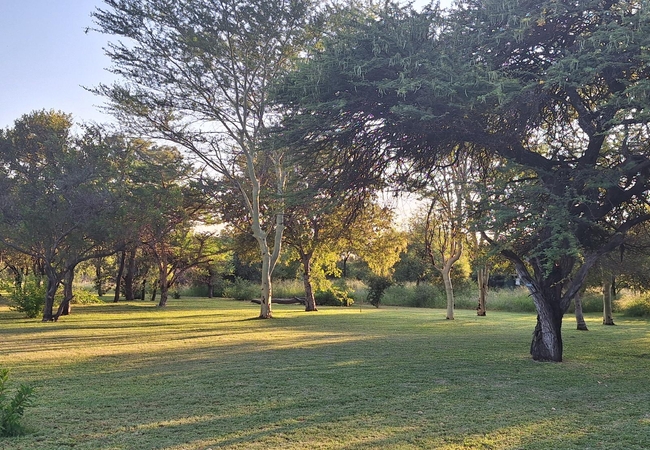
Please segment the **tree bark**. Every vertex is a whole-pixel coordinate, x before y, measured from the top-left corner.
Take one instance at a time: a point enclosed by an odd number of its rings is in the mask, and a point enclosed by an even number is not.
[[[158,307],[165,307],[167,303],[168,297],[169,286],[166,280],[161,280],[159,284],[160,288],[160,299],[158,305]]]
[[[45,297],[45,303],[43,311],[43,316],[42,321],[45,322],[53,321],[54,317],[53,312],[54,300],[56,292],[60,283],[59,279],[53,270],[47,270],[47,285]]]
[[[447,300],[447,305],[446,320],[454,320],[454,298],[453,287],[451,277],[451,267],[449,267],[449,270],[445,270],[441,271],[445,288]]]
[[[546,299],[535,299],[538,312],[537,319],[537,323],[533,335],[530,352],[533,359],[539,361],[561,362],[563,350],[561,331],[563,312],[557,306],[558,302],[551,302]]]
[[[486,316],[486,305],[488,290],[489,273],[489,269],[487,265],[481,265],[477,270],[477,281],[479,292],[478,304],[477,311],[477,316]]]
[[[311,282],[311,254],[302,254],[301,258],[303,266],[303,282],[305,290],[305,311],[309,312],[313,311],[317,311],[317,308]]]
[[[588,331],[588,328],[585,321],[583,313],[582,304],[582,298],[581,300],[582,291],[580,291],[574,296],[575,314],[577,325],[577,330]]]
[[[603,325],[615,325],[612,314],[612,280],[613,278],[611,274],[605,273],[603,276]]]
[[[72,287],[74,279],[74,269],[70,269],[64,276],[64,297],[58,309],[56,314],[53,316],[53,320],[56,322],[61,315],[69,315],[71,312],[71,301],[73,297],[73,292]]]
[[[126,269],[123,278],[124,296],[127,301],[131,301],[135,299],[134,290],[134,280],[136,268],[135,263],[135,258],[137,249],[133,249],[128,251],[128,255],[127,262],[125,269]],[[144,299],[144,294],[141,298]]]
[[[122,278],[125,266],[125,251],[122,251],[120,255],[118,271],[115,280],[115,291],[113,303],[117,303],[119,301],[121,286]]]
[[[263,255],[262,266],[262,280],[260,305],[261,305],[259,318],[264,319],[268,319],[272,318],[272,290],[270,266],[270,256],[267,249],[266,255]]]

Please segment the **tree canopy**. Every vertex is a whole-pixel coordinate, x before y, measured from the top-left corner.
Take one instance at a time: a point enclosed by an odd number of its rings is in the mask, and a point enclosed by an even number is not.
[[[531,350],[534,359],[559,361],[562,357],[561,320],[595,260],[623,243],[628,230],[650,218],[646,197],[649,188],[650,163],[648,139],[650,12],[643,1],[587,1],[583,2],[491,0],[460,2],[446,13],[433,6],[420,12],[390,2],[350,21],[348,29],[321,43],[322,49],[289,78],[278,99],[294,111],[286,127],[294,129],[305,150],[321,155],[335,141],[364,164],[350,164],[352,170],[385,171],[387,167],[427,170],[462,146],[465,152],[487,154],[497,163],[501,177],[485,187],[482,231],[505,256],[514,262],[517,272],[530,290],[539,314]]]

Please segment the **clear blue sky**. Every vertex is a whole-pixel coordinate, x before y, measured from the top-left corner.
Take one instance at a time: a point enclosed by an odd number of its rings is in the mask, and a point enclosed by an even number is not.
[[[109,120],[94,106],[102,104],[102,99],[84,90],[81,86],[91,87],[103,81],[110,81],[113,77],[104,69],[110,66],[110,61],[104,56],[102,48],[106,41],[106,37],[94,32],[84,33],[85,28],[93,25],[89,13],[101,4],[101,0],[0,0],[0,129],[9,126],[19,117],[34,110],[54,109],[73,114],[74,121],[94,121],[103,122]]]
[[[110,61],[102,52],[108,38],[96,32],[85,33],[85,28],[93,26],[90,14],[95,8],[103,4],[103,0],[0,0],[0,128],[10,127],[17,118],[34,110],[53,109],[72,114],[75,121],[107,122],[111,119],[97,108],[103,104],[103,99],[84,90],[82,86],[92,87],[102,82],[110,82],[114,77],[104,69],[110,66]],[[426,0],[416,0],[416,4],[425,4]],[[441,4],[448,5],[452,0],[443,0]]]

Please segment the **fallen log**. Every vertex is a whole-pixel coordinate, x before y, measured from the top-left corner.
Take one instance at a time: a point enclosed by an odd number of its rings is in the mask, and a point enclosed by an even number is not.
[[[306,298],[294,297],[292,298],[273,298],[271,302],[273,304],[300,304],[305,305],[306,303]],[[254,299],[250,301],[257,304],[261,304],[261,301],[258,299]]]

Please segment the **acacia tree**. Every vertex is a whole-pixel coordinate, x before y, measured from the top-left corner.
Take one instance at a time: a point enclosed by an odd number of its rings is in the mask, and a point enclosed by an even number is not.
[[[38,261],[48,280],[42,321],[56,320],[69,306],[71,284],[75,267],[81,262],[113,253],[119,224],[113,221],[119,208],[119,173],[117,165],[122,159],[125,149],[120,140],[105,136],[98,127],[86,127],[82,136],[76,137],[71,133],[72,122],[69,116],[59,112],[40,111],[23,116],[15,122],[14,127],[0,132],[0,241],[6,246]],[[54,296],[63,279],[67,279],[66,297],[57,314],[53,314]]]
[[[191,153],[236,190],[250,217],[250,229],[257,242],[262,263],[262,292],[260,318],[271,318],[271,276],[279,256],[284,225],[284,210],[281,202],[270,208],[261,203],[264,190],[270,186],[277,199],[282,197],[285,187],[284,149],[264,146],[267,129],[276,116],[268,101],[269,87],[273,80],[289,68],[302,43],[308,18],[314,12],[316,3],[309,0],[252,2],[232,0],[170,1],[162,0],[104,0],[108,8],[96,10],[93,16],[101,32],[116,36],[119,40],[110,44],[106,52],[114,64],[112,71],[124,79],[124,83],[99,87],[95,90],[108,98],[112,110],[123,123],[145,135],[172,141]],[[273,183],[264,184],[263,177],[273,178]]]
[[[534,301],[538,315],[530,353],[535,360],[562,361],[561,323],[564,315],[590,269],[600,257],[624,243],[627,233],[636,225],[650,219],[645,198],[650,188],[649,115],[649,88],[650,10],[640,1],[589,0],[582,2],[548,1],[483,0],[459,2],[446,14],[432,7],[419,14],[410,8],[388,3],[366,20],[354,23],[355,32],[340,33],[287,82],[285,102],[295,107],[294,121],[311,131],[305,134],[306,144],[322,153],[321,141],[336,140],[342,149],[347,143],[366,162],[374,157],[375,164],[365,163],[373,170],[383,170],[386,160],[437,161],[449,154],[461,142],[501,160],[505,181],[484,197],[484,230],[494,246],[512,262]]]

